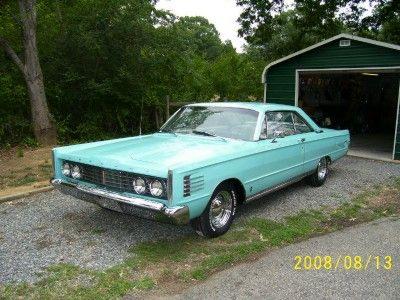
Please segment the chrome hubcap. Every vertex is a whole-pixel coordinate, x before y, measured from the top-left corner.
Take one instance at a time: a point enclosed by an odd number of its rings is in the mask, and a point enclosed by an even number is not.
[[[222,191],[217,194],[215,198],[212,199],[210,207],[210,219],[211,225],[215,228],[221,228],[227,224],[230,218],[232,213],[233,199],[231,194],[227,191]]]
[[[321,180],[323,180],[325,177],[327,173],[327,163],[326,159],[321,159],[318,165],[318,178]]]

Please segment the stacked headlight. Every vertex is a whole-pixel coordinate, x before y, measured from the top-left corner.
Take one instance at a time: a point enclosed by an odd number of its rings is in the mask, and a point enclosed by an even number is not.
[[[150,191],[151,195],[156,196],[154,197],[159,197],[163,195],[164,193],[164,185],[158,180],[154,180],[150,182]]]
[[[134,191],[138,194],[146,194],[150,193],[152,196],[156,197],[160,197],[164,195],[165,193],[165,186],[160,180],[156,179],[152,180],[153,179],[149,179],[145,180],[145,179],[141,177],[137,177],[133,179],[132,184]]]
[[[72,178],[76,179],[80,179],[82,175],[81,176],[81,171],[79,166],[78,165],[74,165],[76,166],[73,166],[71,174]]]
[[[80,166],[78,165],[73,165],[72,163],[64,162],[62,166],[62,174],[67,177],[71,177],[74,179],[80,179],[82,176],[82,170]]]
[[[65,176],[69,177],[71,174],[71,167],[68,163],[64,163],[62,167],[62,174]]]
[[[134,189],[136,193],[140,194],[144,194],[146,191],[146,183],[144,179],[140,177],[138,177],[134,179],[132,183]]]

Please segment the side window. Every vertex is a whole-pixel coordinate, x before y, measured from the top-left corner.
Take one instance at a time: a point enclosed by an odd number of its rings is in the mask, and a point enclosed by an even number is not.
[[[277,111],[275,112],[268,112],[266,113],[262,128],[261,139],[272,139],[278,137],[283,137],[295,134],[295,130],[293,121],[292,112],[283,112]]]
[[[295,129],[295,134],[307,133],[312,131],[312,130],[309,126],[304,120],[304,119],[299,116],[295,113],[293,113],[293,117]]]

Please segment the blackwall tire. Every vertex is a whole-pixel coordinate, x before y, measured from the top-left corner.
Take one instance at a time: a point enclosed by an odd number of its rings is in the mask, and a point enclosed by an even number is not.
[[[225,234],[229,229],[235,217],[237,204],[237,193],[235,187],[231,184],[222,184],[217,187],[210,199],[208,204],[201,216],[192,220],[191,225],[198,234],[210,238],[214,238]]]
[[[324,158],[321,158],[318,164],[317,168],[313,174],[308,177],[309,184],[312,186],[317,187],[322,186],[325,182],[328,176],[329,172],[329,163],[326,157],[322,157]]]

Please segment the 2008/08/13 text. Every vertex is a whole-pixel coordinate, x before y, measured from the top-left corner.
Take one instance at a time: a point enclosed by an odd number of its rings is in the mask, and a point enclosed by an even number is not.
[[[308,256],[310,255],[302,256],[294,256],[294,264],[293,266],[295,270],[364,270],[370,269],[383,270],[389,270],[393,269],[394,265],[393,257],[389,255],[379,256],[369,255],[365,256],[357,255],[340,255],[336,257],[330,255],[322,256],[319,255],[315,256]]]

